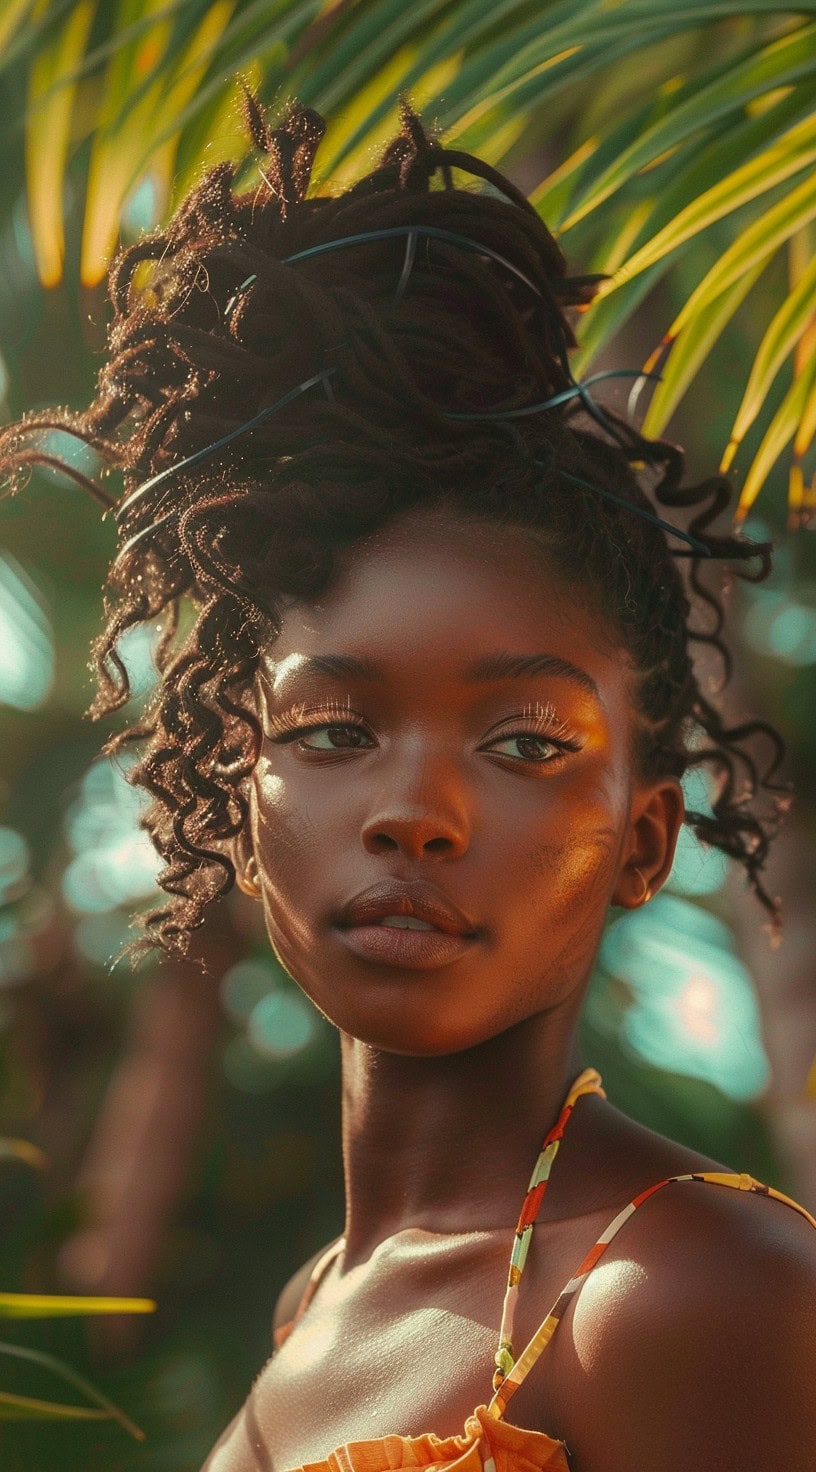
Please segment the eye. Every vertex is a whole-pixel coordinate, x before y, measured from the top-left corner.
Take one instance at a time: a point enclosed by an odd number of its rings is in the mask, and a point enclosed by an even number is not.
[[[296,749],[305,752],[328,752],[346,750],[367,749],[362,740],[365,724],[362,714],[351,709],[349,704],[340,705],[338,701],[307,711],[302,703],[281,714],[271,717],[266,735],[277,744],[296,744]],[[324,716],[323,722],[314,718]],[[314,739],[305,740],[307,736]]]
[[[527,764],[550,764],[560,761],[568,751],[576,751],[580,749],[579,744],[573,741],[556,741],[549,737],[528,731],[521,730],[506,735],[491,743],[492,747],[498,744],[516,743],[522,754],[510,752],[503,754],[511,756],[513,760],[521,761]],[[541,756],[541,748],[549,748],[551,755]]]
[[[286,739],[293,740],[297,738],[297,744],[301,749],[311,751],[331,751],[347,749],[365,749],[364,738],[365,734],[359,721],[350,723],[318,725],[302,727],[295,731]],[[308,735],[314,738],[325,735],[327,744],[303,739]]]
[[[282,714],[271,718],[266,736],[277,744],[295,744],[295,749],[303,753],[328,753],[371,749],[372,743],[364,715],[349,706],[332,702],[329,706],[309,711],[301,704]],[[530,712],[533,729],[524,728],[509,732],[479,750],[486,750],[500,745],[516,744],[516,752],[499,753],[522,765],[537,767],[559,764],[569,752],[580,751],[581,743],[563,722],[558,721],[552,708],[537,706],[535,716]],[[332,717],[322,721],[314,720],[315,716]],[[313,718],[310,722],[306,719],[310,714]]]

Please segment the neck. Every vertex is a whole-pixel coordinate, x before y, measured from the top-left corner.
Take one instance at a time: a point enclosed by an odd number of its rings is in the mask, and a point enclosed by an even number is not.
[[[513,1228],[542,1141],[556,1121],[570,1085],[585,1066],[574,1029],[554,1035],[554,1015],[540,1014],[473,1048],[455,1054],[431,1058],[407,1057],[379,1051],[343,1033],[341,1039],[343,1084],[342,1127],[346,1198],[346,1265],[366,1260],[380,1242],[409,1227],[444,1233]]]

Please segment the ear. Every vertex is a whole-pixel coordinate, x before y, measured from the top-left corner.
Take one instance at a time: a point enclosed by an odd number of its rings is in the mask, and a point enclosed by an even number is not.
[[[685,803],[682,785],[677,777],[665,776],[649,784],[638,785],[633,793],[629,825],[622,851],[622,860],[610,903],[629,909],[637,908],[658,891],[669,876],[673,864],[678,835],[685,816]]]
[[[225,852],[234,865],[236,873],[236,883],[241,890],[252,898],[259,898],[257,865],[252,842],[251,823],[249,816],[239,833],[224,843]]]

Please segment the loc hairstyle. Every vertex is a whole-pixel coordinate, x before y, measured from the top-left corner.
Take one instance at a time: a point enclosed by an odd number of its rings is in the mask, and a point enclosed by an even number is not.
[[[677,446],[646,439],[608,410],[601,431],[575,395],[566,355],[574,340],[568,311],[590,303],[600,277],[570,276],[556,240],[518,188],[482,161],[439,145],[404,99],[401,128],[372,172],[338,196],[309,193],[313,162],[326,125],[317,113],[293,103],[276,129],[248,93],[244,111],[258,161],[255,191],[235,192],[236,168],[224,163],[208,172],[165,226],[120,252],[108,276],[114,316],[95,398],[84,412],[33,413],[0,434],[0,466],[15,491],[34,464],[55,464],[36,431],[68,430],[123,474],[125,495],[116,504],[101,486],[63,462],[62,469],[107,506],[116,505],[121,541],[106,578],[104,630],[92,644],[98,691],[88,713],[94,720],[118,710],[130,699],[129,677],[116,645],[128,628],[162,618],[157,689],[140,719],[105,743],[108,755],[130,742],[147,743],[127,777],[153,799],[140,819],[165,865],[157,878],[167,902],[136,917],[131,959],[152,948],[184,956],[211,903],[234,886],[234,843],[248,822],[250,777],[262,747],[255,681],[262,647],[277,636],[287,601],[315,596],[330,583],[338,553],[410,507],[445,505],[466,519],[527,527],[611,625],[636,675],[632,768],[643,779],[708,763],[717,777],[710,811],[685,814],[699,838],[740,862],[778,937],[780,909],[759,880],[770,842],[791,797],[775,797],[768,816],[753,809],[758,787],[788,795],[790,784],[773,782],[785,748],[776,729],[760,719],[729,727],[701,689],[690,656],[693,642],[716,652],[731,675],[722,601],[699,581],[699,551],[737,564],[728,575],[759,583],[770,573],[771,545],[708,530],[732,495],[723,476],[682,488],[683,454]],[[680,571],[650,496],[665,506],[696,508],[688,529],[699,548]],[[774,749],[762,776],[745,744],[761,732]],[[690,627],[693,594],[712,612],[712,629]],[[509,414],[561,394],[564,402],[528,416]],[[318,252],[321,244],[374,232],[380,237]],[[178,617],[185,598],[196,616],[183,637]],[[479,186],[456,187],[453,169],[481,178]],[[467,237],[485,250],[461,250],[444,232]],[[406,255],[406,230],[424,226]],[[199,467],[180,463],[213,447]]]

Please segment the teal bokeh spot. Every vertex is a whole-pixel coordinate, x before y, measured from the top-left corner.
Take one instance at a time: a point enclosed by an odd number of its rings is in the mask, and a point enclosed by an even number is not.
[[[605,973],[624,982],[633,1000],[618,1019],[620,1040],[654,1066],[710,1082],[734,1100],[748,1101],[757,1097],[767,1085],[770,1069],[762,1042],[758,1006],[750,974],[735,954],[729,927],[701,907],[664,891],[648,906],[619,918],[606,932],[598,959]]]
[[[767,633],[767,640],[770,651],[789,662],[796,664],[805,664],[816,662],[816,610],[799,603],[790,602],[770,620]]]
[[[146,795],[126,783],[126,772],[136,759],[132,754],[114,760],[102,759],[94,762],[83,778],[78,796],[68,809],[65,820],[66,836],[75,856],[66,869],[62,885],[66,901],[78,912],[99,913],[159,894],[155,878],[162,864],[148,836],[138,825],[139,816],[145,805]]]
[[[51,690],[54,672],[54,648],[50,625],[39,590],[19,563],[7,552],[0,555],[0,703],[25,711],[33,711],[43,704]]]
[[[248,1021],[247,1035],[252,1046],[263,1056],[273,1060],[283,1060],[301,1051],[312,1038],[314,1030],[313,1016],[305,999],[296,991],[275,991],[260,1000],[253,1009]]]
[[[28,871],[30,856],[28,845],[22,835],[10,827],[0,827],[0,904],[10,903],[19,894],[21,882],[25,880]]]
[[[221,984],[221,998],[225,1011],[236,1022],[245,1023],[253,1013],[256,1007],[275,987],[278,981],[277,973],[270,963],[261,959],[248,959],[231,966],[224,975]]]

